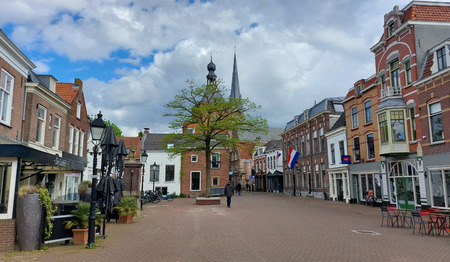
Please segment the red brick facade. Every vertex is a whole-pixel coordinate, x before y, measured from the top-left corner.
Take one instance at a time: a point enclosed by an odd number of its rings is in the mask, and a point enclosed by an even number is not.
[[[9,251],[10,251],[14,250],[15,240],[15,219],[1,219],[0,222],[0,252]]]

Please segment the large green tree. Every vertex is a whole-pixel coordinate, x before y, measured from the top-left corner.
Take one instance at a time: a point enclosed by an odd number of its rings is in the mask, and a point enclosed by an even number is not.
[[[224,148],[228,149],[237,147],[240,141],[238,137],[233,135],[239,132],[262,133],[267,133],[268,127],[267,120],[259,116],[253,116],[249,114],[261,108],[247,99],[224,98],[225,89],[220,80],[212,84],[198,86],[191,80],[187,80],[188,87],[182,90],[176,95],[172,101],[164,106],[170,110],[165,116],[174,118],[170,123],[170,128],[177,130],[183,129],[185,132],[169,134],[165,137],[165,142],[175,144],[174,148],[167,148],[166,150],[170,155],[182,154],[188,151],[205,152],[206,162],[206,188],[205,195],[209,198],[211,183],[210,175],[211,163],[211,154],[214,149],[219,148]],[[195,132],[186,132],[187,125],[195,125]]]

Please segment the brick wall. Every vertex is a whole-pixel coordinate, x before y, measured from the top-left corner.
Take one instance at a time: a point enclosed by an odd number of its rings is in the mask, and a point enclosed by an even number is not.
[[[0,222],[0,252],[8,251],[12,251],[14,250],[15,230],[15,220],[13,219],[1,219]]]
[[[0,57],[0,74],[2,69],[11,75],[14,79],[13,104],[13,109],[11,112],[11,125],[7,126],[0,124],[0,133],[4,136],[8,137],[15,140],[22,140],[22,118],[23,112],[24,94],[25,90],[24,85],[26,78],[11,66],[4,60]]]

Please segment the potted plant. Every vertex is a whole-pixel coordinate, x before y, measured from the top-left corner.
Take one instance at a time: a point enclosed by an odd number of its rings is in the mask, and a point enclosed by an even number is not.
[[[73,219],[64,222],[66,229],[72,229],[73,234],[74,244],[82,244],[86,245],[88,240],[88,231],[90,211],[90,203],[84,202],[79,202],[71,212],[74,217]],[[101,221],[103,218],[103,216],[97,214],[95,224],[97,226],[101,225]],[[98,211],[96,209],[96,214]]]
[[[50,238],[53,229],[52,216],[56,211],[56,207],[54,207],[49,193],[47,189],[37,186],[30,186],[28,187],[21,187],[18,191],[16,220],[17,218],[17,230],[19,246],[20,250],[34,250],[38,242],[39,234],[39,229],[43,212],[43,209],[45,212],[45,224],[44,233],[45,239]]]
[[[126,196],[121,199],[121,200],[118,205],[113,208],[117,210],[119,214],[119,222],[122,223],[129,223],[133,222],[133,218],[137,213],[139,208],[137,206],[135,198],[132,196]]]

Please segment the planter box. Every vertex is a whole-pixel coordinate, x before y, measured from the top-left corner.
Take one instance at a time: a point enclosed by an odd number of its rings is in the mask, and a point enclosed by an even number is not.
[[[74,244],[78,245],[79,244],[86,245],[88,241],[88,229],[72,229],[73,235]]]
[[[119,223],[126,223],[124,224],[132,223],[133,221],[133,215],[123,215],[119,214]]]
[[[196,200],[196,204],[199,205],[220,205],[220,198],[218,197],[212,197],[208,198],[202,197],[197,197]]]

